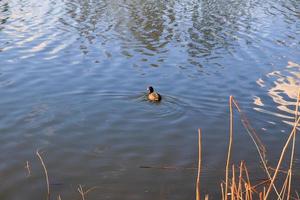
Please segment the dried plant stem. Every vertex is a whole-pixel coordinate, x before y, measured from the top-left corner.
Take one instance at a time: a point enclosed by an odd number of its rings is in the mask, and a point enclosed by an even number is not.
[[[282,199],[284,199],[286,192],[288,182],[290,178],[290,174],[291,176],[290,172],[291,171],[289,171],[287,176],[285,180],[282,188],[280,194],[280,198],[282,195]]]
[[[292,181],[292,170],[294,157],[295,147],[296,135],[297,129],[295,129],[295,131],[293,135],[292,148],[291,153],[290,164],[289,168],[290,174],[288,183],[288,187],[287,198],[289,200],[290,196],[291,187]],[[295,123],[296,123],[298,116],[299,105],[300,95],[300,91],[299,89],[298,93],[296,105],[295,112]]]
[[[300,197],[297,191],[294,192],[296,192],[297,200],[300,200]]]
[[[201,129],[198,129],[198,171],[197,175],[196,190],[196,200],[200,200],[201,199],[200,192],[200,181],[201,167],[202,157],[202,153],[201,136]]]
[[[221,186],[222,200],[226,199],[225,198],[224,195],[224,190],[223,183],[221,183],[220,186]]]
[[[47,195],[46,199],[49,200],[50,198],[50,192],[49,179],[47,169],[41,156],[38,150],[37,150],[36,154],[38,157],[43,167],[45,175],[47,187]]]
[[[239,180],[238,184],[237,195],[237,199],[243,198],[242,197],[242,179],[243,165],[243,161],[241,161],[240,166]]]
[[[25,167],[27,170],[27,177],[30,177],[31,176],[31,172],[30,168],[29,161],[26,161],[26,166]]]
[[[251,198],[250,186],[246,183],[245,182],[246,196],[246,200],[250,200]]]
[[[234,200],[235,199],[235,195],[236,191],[235,188],[236,190],[235,177],[235,167],[236,166],[232,165],[232,179],[231,194],[231,199]]]
[[[205,200],[209,200],[209,195],[207,193],[205,196]]]
[[[267,166],[265,158],[265,148],[263,144],[258,136],[255,132],[255,131],[250,124],[249,121],[245,115],[240,108],[237,101],[232,97],[232,100],[234,104],[238,111],[241,115],[242,120],[241,121],[252,140],[259,154],[261,160],[263,164],[265,172],[267,173],[269,179],[271,180],[272,178]],[[271,185],[278,196],[280,196],[276,187],[274,183],[271,183],[270,187]]]
[[[82,200],[85,200],[85,191],[84,193],[83,189],[81,185],[79,185],[78,190],[78,191],[81,195]]]
[[[266,200],[271,190],[272,185],[274,185],[274,182],[277,176],[278,172],[278,171],[280,167],[286,151],[290,142],[290,141],[292,138],[294,134],[300,120],[299,116],[298,118],[285,144],[285,145],[282,150],[281,155],[278,162],[276,169],[273,176],[271,180],[271,182],[266,192],[265,198],[264,199]]]
[[[262,192],[260,192],[259,195],[259,200],[263,200]]]
[[[168,166],[151,166],[141,165],[143,166],[139,166],[139,168],[148,169],[152,169],[167,170],[197,170],[197,168],[195,167],[184,167]]]
[[[77,189],[81,196],[81,199],[83,200],[87,199],[84,197],[90,192],[93,190],[100,188],[99,186],[95,186],[90,188],[85,191],[84,190],[82,186],[83,185],[79,185]]]
[[[226,165],[225,174],[226,172],[225,179],[225,190],[224,194],[225,200],[227,200],[228,188],[229,176],[228,178],[230,160],[231,154],[232,143],[233,133],[233,119],[232,102],[233,96],[230,96],[229,100],[230,116],[230,133],[228,149]]]

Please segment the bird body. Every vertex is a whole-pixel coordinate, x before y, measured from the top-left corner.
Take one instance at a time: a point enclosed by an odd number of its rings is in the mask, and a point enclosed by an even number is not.
[[[157,102],[161,100],[161,95],[159,93],[155,92],[152,86],[151,86],[149,87],[148,88],[148,94],[147,96],[148,100]]]

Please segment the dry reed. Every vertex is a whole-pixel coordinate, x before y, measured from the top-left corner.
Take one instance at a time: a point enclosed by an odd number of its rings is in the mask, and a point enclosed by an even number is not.
[[[290,197],[291,188],[292,180],[292,172],[294,157],[295,146],[296,136],[297,129],[295,129],[295,133],[293,135],[292,148],[291,153],[290,164],[289,168],[290,174],[289,178],[288,187],[287,199],[291,198]],[[295,124],[296,124],[298,116],[299,106],[300,95],[300,91],[299,89],[298,93],[296,105],[295,112]]]
[[[298,115],[300,98],[300,89],[297,98],[297,102],[295,108],[295,120],[294,125],[290,134],[282,149],[276,168],[274,169],[267,165],[266,158],[266,149],[255,131],[250,124],[246,116],[242,111],[234,97],[230,95],[229,102],[230,117],[229,130],[229,139],[225,173],[225,183],[221,183],[221,195],[222,200],[228,200],[229,196],[231,200],[250,200],[255,199],[266,200],[274,197],[270,197],[272,190],[277,200],[286,200],[295,199],[300,200],[298,192],[295,191],[296,198],[292,196],[291,192],[293,172],[293,163],[295,155],[296,133],[300,118]],[[231,175],[229,175],[229,170],[233,141],[233,106],[235,107],[240,115],[242,124],[251,138],[256,148],[268,179],[261,182],[255,185],[251,185],[250,176],[244,161],[241,161],[237,171],[234,164],[232,164]],[[288,169],[284,170],[280,168],[288,148],[291,144],[291,150]],[[274,182],[279,179],[278,176],[279,172],[286,175],[279,191]],[[199,177],[199,170],[198,172],[196,188],[199,189],[198,183]],[[196,190],[196,200],[201,198],[197,195],[201,192]],[[200,141],[199,139],[199,146],[201,146]],[[272,175],[269,170],[273,171]]]
[[[197,175],[196,188],[196,200],[200,200],[201,199],[200,192],[201,191],[200,188],[200,177],[201,171],[202,153],[201,148],[202,150],[201,139],[201,129],[198,129],[198,171]]]
[[[29,161],[26,161],[25,169],[27,169],[27,175],[25,176],[30,177],[31,175],[31,171],[29,163]]]
[[[229,172],[229,168],[231,152],[232,145],[233,131],[233,117],[232,102],[233,96],[230,96],[229,102],[230,114],[230,132],[229,141],[227,157],[225,173],[226,173],[225,178],[225,187],[224,194],[225,200],[227,200],[228,192],[228,186]]]
[[[77,189],[81,196],[81,198],[82,200],[86,200],[86,195],[90,192],[95,189],[99,188],[101,187],[95,186],[90,188],[85,191],[84,190],[82,186],[80,184]]]
[[[47,188],[47,195],[46,199],[49,200],[50,198],[50,190],[49,179],[47,169],[44,163],[43,159],[40,154],[38,150],[37,149],[36,154],[38,157],[43,167],[45,175],[46,182]]]
[[[82,200],[85,200],[85,192],[83,190],[82,186],[80,185],[79,184],[78,191],[80,193],[81,197]]]

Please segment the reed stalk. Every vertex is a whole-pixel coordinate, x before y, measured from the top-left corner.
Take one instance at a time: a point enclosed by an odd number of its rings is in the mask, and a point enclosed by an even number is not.
[[[235,174],[235,167],[236,166],[232,165],[232,180],[231,195],[231,199],[234,200],[235,198],[236,189]]]
[[[27,177],[30,177],[31,175],[31,171],[29,161],[26,161],[26,163],[25,167],[27,170]]]
[[[47,189],[47,193],[46,200],[49,200],[50,198],[50,188],[49,181],[48,172],[43,160],[43,159],[40,154],[38,150],[37,149],[36,154],[38,157],[43,167],[46,181]]]
[[[200,192],[200,179],[201,169],[202,155],[202,151],[201,134],[201,129],[198,129],[198,171],[197,175],[196,188],[196,200],[200,200],[201,199]]]
[[[290,179],[290,175],[291,175],[289,170],[287,177],[286,175],[286,178],[282,187],[280,194],[280,197],[281,195],[283,200],[285,196],[288,183],[288,182]],[[278,200],[280,198],[276,199]]]
[[[79,194],[80,192],[81,198],[83,200],[85,200],[85,191],[84,193],[83,189],[81,185],[79,185],[77,191],[78,189]]]
[[[294,125],[293,129],[290,134],[282,150],[277,166],[273,176],[271,180],[271,182],[266,192],[265,199],[266,200],[270,193],[272,185],[274,185],[275,180],[278,174],[279,169],[283,160],[285,154],[291,140],[294,134],[300,120],[299,116],[295,124]]]
[[[290,197],[291,188],[292,180],[292,172],[294,157],[295,147],[296,135],[297,129],[295,129],[295,132],[293,136],[292,147],[291,153],[290,164],[289,168],[290,174],[289,178],[288,187],[287,199],[291,198]],[[295,111],[295,123],[296,123],[298,116],[299,106],[300,94],[300,90],[299,88],[297,99]]]
[[[237,199],[241,199],[240,198],[242,199],[243,194],[242,196],[242,180],[243,166],[243,161],[241,161],[240,166],[239,180],[238,184],[237,195]]]
[[[230,132],[229,141],[227,157],[225,173],[225,195],[224,193],[225,200],[227,200],[228,191],[229,177],[229,166],[231,154],[232,145],[233,131],[233,115],[232,102],[233,96],[230,96],[229,101],[230,117]]]
[[[256,133],[253,127],[251,126],[249,121],[246,116],[242,111],[239,106],[236,100],[232,97],[232,100],[239,113],[241,114],[241,121],[244,127],[251,138],[259,154],[259,156],[263,164],[265,172],[266,172],[269,179],[271,180],[271,178],[272,178],[267,166],[265,158],[265,153],[266,151],[264,146],[260,139]],[[278,196],[280,196],[276,187],[274,183],[271,183],[270,187],[271,185]]]
[[[221,188],[222,200],[225,200],[224,193],[224,188],[223,183],[220,184]]]

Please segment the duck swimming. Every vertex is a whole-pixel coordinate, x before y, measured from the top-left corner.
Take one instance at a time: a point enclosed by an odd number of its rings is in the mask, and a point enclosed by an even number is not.
[[[150,86],[146,89],[148,90],[148,94],[147,96],[148,100],[157,102],[161,100],[161,95],[159,93],[155,92],[152,86]]]

